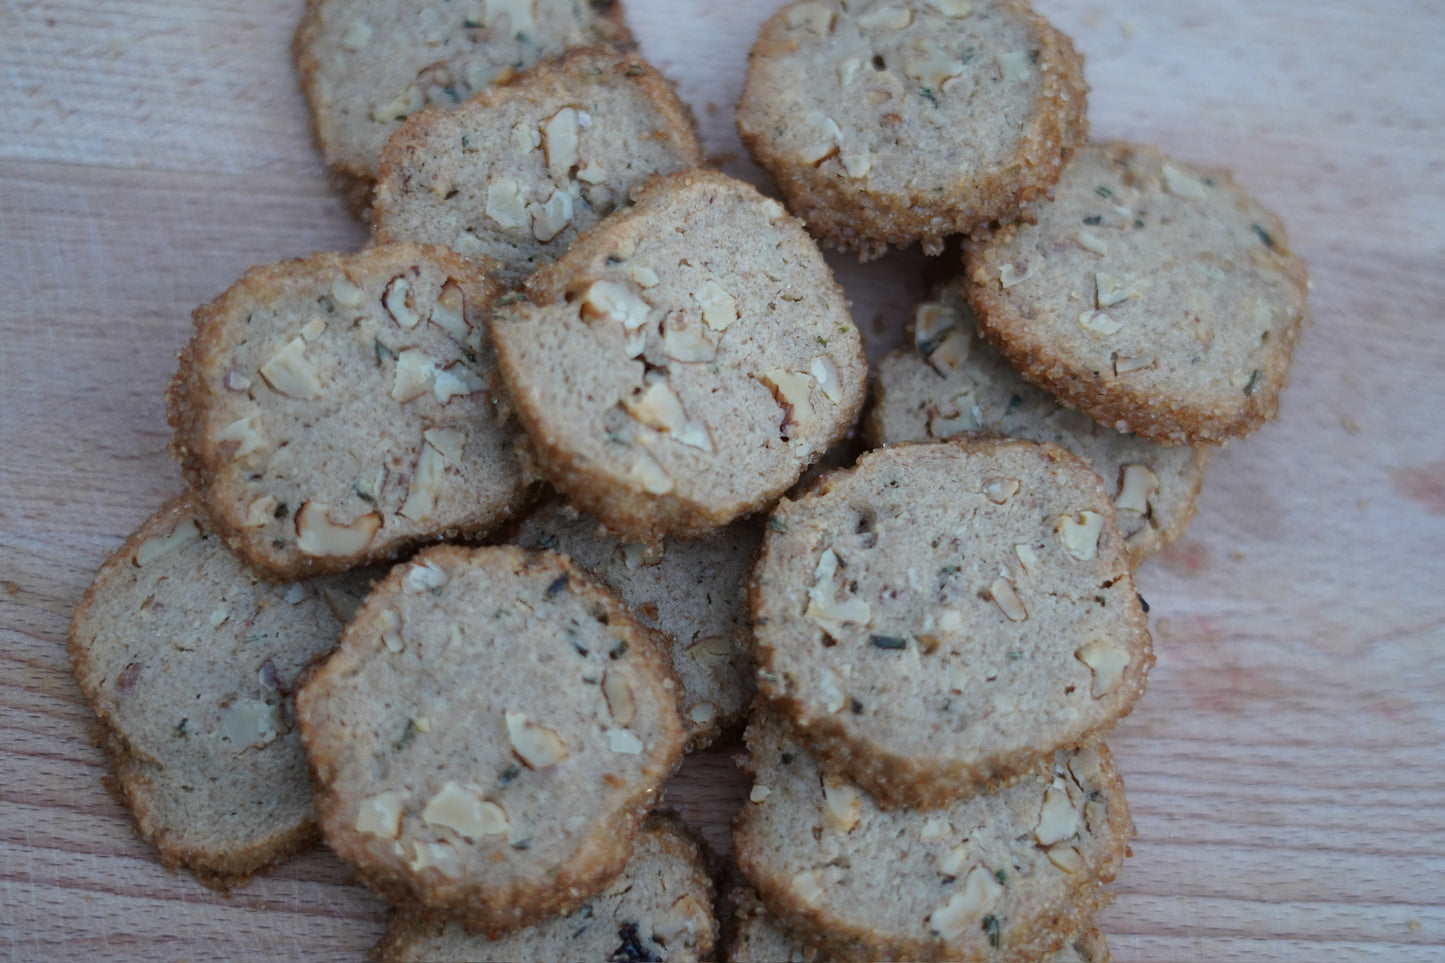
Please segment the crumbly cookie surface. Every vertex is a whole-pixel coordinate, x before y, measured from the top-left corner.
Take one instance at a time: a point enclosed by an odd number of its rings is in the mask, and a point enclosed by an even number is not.
[[[560,555],[505,546],[475,550],[441,545],[398,567],[369,597],[329,661],[310,677],[297,695],[297,717],[314,775],[323,837],[364,882],[388,898],[445,913],[493,937],[555,914],[575,911],[624,869],[638,827],[680,758],[685,737],[676,703],[679,687],[661,637],[633,620],[616,598]]]
[[[652,960],[658,963],[691,963],[712,958],[717,926],[712,907],[713,892],[703,852],[678,819],[653,814],[639,832],[633,857],[623,872],[599,894],[570,915],[554,917],[495,940],[468,934],[463,924],[406,910],[395,912],[375,953],[377,959],[391,963],[465,961],[574,960]]]
[[[987,779],[1011,775],[1114,724],[1142,695],[1153,659],[1146,621],[1131,575],[1133,565],[1115,525],[1113,508],[1096,475],[1066,449],[1022,441],[981,438],[955,442],[901,445],[864,454],[854,469],[826,476],[798,500],[784,500],[771,516],[750,588],[760,692],[784,714],[831,767],[845,772],[887,806],[937,807],[975,790]]]
[[[99,720],[101,741],[116,770],[116,788],[135,816],[140,835],[155,844],[167,866],[184,866],[209,885],[227,887],[294,854],[315,840],[317,827],[301,742],[294,730],[291,691],[305,665],[335,644],[343,621],[367,590],[363,577],[351,575],[284,584],[267,583],[227,551],[190,495],[171,500],[106,561],[72,619],[68,653],[78,683]]]
[[[1275,415],[1305,311],[1306,275],[1303,263],[1290,252],[1282,223],[1241,190],[1226,173],[1197,168],[1169,159],[1151,147],[1114,143],[1079,150],[1054,191],[1053,200],[1030,205],[1030,223],[1013,224],[964,248],[970,299],[979,327],[1024,377],[1105,424],[1165,444],[1215,444],[1253,431]]]
[[[175,432],[172,452],[230,546],[253,564],[280,575],[336,571],[387,558],[416,543],[484,532],[525,505],[532,482],[512,454],[518,431],[500,391],[487,325],[498,288],[478,266],[440,247],[398,244],[373,247],[354,255],[319,254],[308,259],[255,268],[221,297],[196,311],[196,330],[167,393],[167,413]]]
[[[414,0],[404,3],[386,3],[379,0],[309,0],[292,45],[303,89],[311,106],[314,130],[327,163],[346,176],[364,183],[375,179],[382,147],[405,118],[426,108],[451,109],[483,90],[572,47],[631,41],[618,4],[549,0]]]
[[[667,534],[695,537],[715,532],[742,515],[767,507],[852,426],[862,403],[867,363],[841,291],[813,243],[782,207],[747,185],[715,172],[689,171],[652,181],[633,207],[619,212],[581,239],[562,259],[528,279],[526,300],[498,309],[494,330],[501,370],[539,467],[573,505],[592,514],[622,537],[653,542]]]
[[[1075,751],[1062,750],[1007,785],[993,787],[937,811],[882,810],[866,792],[824,769],[777,717],[763,712],[749,724],[747,768],[754,781],[750,799],[733,823],[738,863],[765,904],[793,931],[816,943],[831,959],[995,961],[1045,958],[1084,928],[1109,897],[1100,889],[1120,868],[1132,829],[1123,787],[1107,749],[1099,742]]]
[[[1021,0],[909,0],[905,2],[812,0],[788,4],[764,24],[752,53],[737,117],[740,133],[757,161],[773,175],[792,209],[822,241],[870,259],[891,245],[904,246],[921,239],[928,254],[940,253],[944,236],[977,230],[1046,190],[1058,177],[1069,150],[1087,140],[1086,91],[1081,60],[1070,42]]]
[[[689,732],[689,749],[700,749],[712,742],[722,730],[741,722],[754,696],[751,661],[745,650],[749,624],[744,584],[762,535],[760,523],[742,521],[713,536],[687,541],[667,539],[657,548],[609,537],[592,517],[556,500],[538,509],[520,525],[513,541],[526,547],[557,550],[616,590],[640,622],[666,634],[671,641],[672,662],[683,685],[681,711]]]
[[[467,257],[490,257],[500,265],[497,276],[505,283],[514,284],[563,253],[580,234],[629,201],[632,192],[652,176],[699,166],[703,159],[689,112],[657,70],[635,55],[610,50],[580,49],[559,62],[542,64],[505,86],[490,88],[454,110],[425,112],[408,120],[393,136],[382,156],[373,214],[377,240],[408,240],[445,245]]]
[[[1072,409],[1063,407],[1047,393],[1023,380],[976,330],[964,296],[964,281],[948,283],[914,311],[913,348],[890,353],[875,368],[873,400],[866,423],[868,439],[876,447],[907,441],[938,440],[980,431],[1060,445],[1081,456],[1100,475],[1112,497],[1120,530],[1136,563],[1163,548],[1184,532],[1191,518],[1213,448],[1163,445],[1117,432]]]

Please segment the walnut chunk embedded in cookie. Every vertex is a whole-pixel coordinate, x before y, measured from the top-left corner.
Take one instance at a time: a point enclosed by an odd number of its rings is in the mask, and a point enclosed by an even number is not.
[[[364,576],[347,575],[280,584],[267,582],[227,551],[191,495],[185,495],[165,505],[104,563],[75,613],[70,627],[69,658],[80,688],[98,718],[101,741],[115,769],[118,794],[132,810],[140,834],[155,845],[167,866],[185,866],[205,884],[228,888],[307,847],[318,835],[302,746],[294,725],[291,692],[305,666],[334,645],[342,626],[368,589]]]
[[[1132,827],[1122,785],[1111,756],[1102,742],[1050,754],[1018,777],[932,811],[880,808],[866,791],[828,769],[773,713],[762,711],[748,725],[746,768],[755,790],[734,821],[734,844],[739,865],[765,905],[796,939],[841,960],[934,960],[975,961],[1044,959],[1077,938],[1109,896],[1101,889],[1121,868]]]
[[[662,637],[634,620],[615,597],[561,555],[507,546],[474,550],[441,545],[398,567],[369,597],[329,661],[312,675],[297,696],[297,719],[313,772],[322,831],[327,844],[372,888],[391,899],[450,915],[493,937],[557,913],[574,912],[625,868],[637,829],[681,757],[685,736],[676,703],[679,689]]]
[[[750,623],[743,585],[762,534],[756,521],[744,520],[711,537],[689,540],[668,539],[653,547],[608,536],[595,519],[556,500],[537,509],[520,526],[512,540],[525,547],[557,550],[616,590],[641,622],[666,634],[671,643],[672,661],[682,683],[682,714],[689,732],[689,749],[700,749],[711,743],[723,730],[741,722],[753,698],[752,665],[744,646]]]
[[[499,364],[538,466],[569,501],[624,538],[653,542],[667,534],[696,537],[719,530],[736,518],[767,507],[852,426],[861,405],[867,374],[860,340],[842,293],[814,244],[782,207],[747,185],[715,172],[689,171],[652,181],[633,207],[619,212],[582,238],[562,259],[528,279],[526,299],[499,309],[495,327]]]
[[[1305,312],[1307,282],[1304,264],[1290,252],[1283,224],[1236,185],[1228,175],[1170,160],[1152,147],[1115,143],[1081,149],[1069,164],[1050,201],[1030,205],[1028,223],[1013,224],[964,248],[969,296],[980,329],[1023,377],[1103,423],[1163,444],[1216,444],[1250,433],[1275,416]]]
[[[661,963],[691,963],[712,958],[717,926],[713,913],[713,890],[703,850],[678,818],[654,813],[642,826],[631,861],[619,876],[572,914],[557,916],[493,940],[467,933],[464,924],[408,909],[395,911],[374,956],[388,963],[423,961],[478,963],[530,960],[652,960]]]
[[[751,55],[746,84],[737,112],[738,129],[757,162],[773,175],[792,209],[822,241],[870,260],[892,245],[903,246],[921,240],[927,253],[938,254],[947,235],[976,231],[1047,190],[1056,180],[1071,149],[1087,140],[1086,93],[1082,64],[1070,41],[1020,0],[941,2],[934,0],[810,0],[788,4],[763,25]]]
[[[1142,695],[1153,659],[1146,620],[1132,582],[1132,561],[1114,522],[1115,511],[1098,477],[1076,456],[1057,446],[1001,438],[900,446],[865,453],[854,469],[825,476],[797,500],[784,500],[772,514],[750,582],[754,650],[761,692],[830,765],[864,786],[885,806],[937,807],[976,790],[987,780],[1012,775],[1115,724]]]
[[[167,414],[175,433],[172,452],[229,545],[249,562],[280,576],[337,571],[388,558],[416,543],[484,532],[526,504],[532,483],[512,454],[518,428],[500,391],[488,329],[492,301],[500,290],[483,269],[439,246],[380,245],[353,255],[319,254],[308,259],[254,268],[221,297],[195,311],[196,329],[167,393]]]
[[[652,176],[700,166],[702,157],[689,114],[668,82],[641,58],[614,50],[575,50],[560,62],[543,64],[506,86],[489,89],[455,110],[423,112],[398,129],[382,156],[374,213],[375,236],[380,240],[409,240],[446,245],[466,257],[491,257],[500,264],[498,277],[506,283],[516,283],[566,250],[578,235],[630,201],[632,192]]]
[[[943,440],[963,433],[982,431],[1060,445],[1081,456],[1101,477],[1112,496],[1119,527],[1136,563],[1165,547],[1182,533],[1191,519],[1213,448],[1163,445],[1113,430],[1072,409],[1063,407],[1046,392],[1024,381],[977,332],[964,297],[965,282],[958,280],[945,285],[914,311],[913,348],[895,351],[879,362],[873,384],[873,401],[867,421],[867,434],[874,447],[909,441]]]
[[[312,113],[313,126],[326,162],[349,183],[368,186],[377,176],[378,158],[388,139],[407,117],[426,108],[449,110],[467,101],[472,95],[513,78],[517,72],[562,55],[568,48],[631,41],[618,3],[579,3],[574,0],[411,0],[403,4],[363,0],[310,0],[293,42],[293,52]],[[356,191],[356,208],[365,209],[365,190]]]

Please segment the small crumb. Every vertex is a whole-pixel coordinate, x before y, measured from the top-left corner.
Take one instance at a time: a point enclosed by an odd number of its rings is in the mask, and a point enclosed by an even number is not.
[[[1365,498],[1357,499],[1357,508],[1361,511],[1367,511],[1370,507],[1370,500]]]
[[[1341,423],[1345,430],[1351,434],[1359,434],[1361,430],[1358,421],[1352,416],[1346,415],[1341,418]]]
[[[1411,932],[1418,932],[1421,930],[1422,926],[1421,922],[1417,919],[1410,918],[1406,923],[1407,929]]]
[[[3,584],[6,592],[12,596],[20,594],[21,587],[17,582],[11,581],[5,581]]]
[[[1122,21],[1120,27],[1122,36],[1126,39],[1131,39],[1137,34],[1137,27],[1132,21]]]
[[[714,116],[718,114],[720,110],[719,105],[713,101],[708,101],[705,105],[705,110],[709,116]]]
[[[1234,562],[1242,562],[1245,558],[1244,553],[1237,550],[1230,550],[1227,554],[1229,559]]]
[[[1166,638],[1172,633],[1172,621],[1168,618],[1158,618],[1155,624],[1155,636],[1158,638]]]

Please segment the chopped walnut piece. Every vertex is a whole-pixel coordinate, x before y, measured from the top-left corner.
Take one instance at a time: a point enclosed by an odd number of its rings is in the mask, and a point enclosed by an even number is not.
[[[1079,828],[1081,813],[1070,798],[1063,778],[1057,776],[1045,791],[1034,833],[1035,840],[1042,846],[1050,846],[1075,835]]]
[[[1091,511],[1082,511],[1076,516],[1060,516],[1058,530],[1062,544],[1069,555],[1081,561],[1088,561],[1097,558],[1098,541],[1103,529],[1104,517]]]
[[[636,707],[631,686],[625,674],[619,671],[607,671],[603,677],[601,688],[612,719],[620,726],[627,728],[635,717]]]
[[[400,833],[400,826],[407,794],[399,791],[389,791],[364,800],[359,804],[357,817],[354,824],[355,830],[359,833],[378,836],[388,839],[395,839]]]
[[[568,758],[568,752],[560,737],[554,730],[531,721],[525,713],[507,710],[505,714],[505,720],[513,752],[531,769],[541,769],[555,765]]]
[[[505,230],[521,230],[530,226],[525,193],[516,181],[504,178],[498,178],[491,181],[488,187],[484,213]]]
[[[988,909],[996,902],[1004,890],[993,873],[976,865],[969,871],[962,884],[945,903],[927,917],[925,921],[931,931],[944,940],[952,940],[969,930],[979,926]]]
[[[259,373],[271,388],[288,397],[299,400],[309,400],[321,397],[324,389],[314,365],[304,357],[307,344],[304,338],[298,336],[277,352],[261,367]]]
[[[823,804],[824,815],[829,825],[842,833],[847,833],[853,829],[859,821],[861,812],[861,803],[857,789],[842,779],[832,775],[825,775],[822,780]]]
[[[1028,614],[1012,583],[1006,579],[998,578],[991,586],[989,592],[991,598],[1009,621],[1017,622],[1027,620]]]
[[[475,839],[483,836],[505,834],[511,829],[505,809],[495,803],[484,799],[475,791],[465,788],[454,782],[447,782],[422,810],[421,819],[427,824],[452,829],[463,836]]]
[[[1149,511],[1151,499],[1158,490],[1159,480],[1156,474],[1145,465],[1132,464],[1124,467],[1121,489],[1114,501],[1115,507],[1121,511],[1129,511],[1144,515]]]
[[[1124,673],[1130,661],[1129,653],[1107,641],[1095,640],[1078,649],[1075,654],[1076,658],[1088,666],[1093,674],[1091,693],[1093,698],[1101,698],[1116,689],[1123,681]]]
[[[295,515],[295,526],[298,536],[297,547],[302,553],[319,557],[341,557],[360,554],[369,546],[382,523],[381,517],[375,512],[362,515],[349,523],[333,523],[329,516],[329,506],[313,500],[305,502]]]
[[[866,626],[871,619],[871,609],[867,602],[855,597],[842,601],[836,599],[841,586],[837,577],[839,561],[835,552],[830,547],[821,554],[814,574],[815,582],[808,590],[809,600],[804,616],[820,626],[832,636],[843,635],[846,622]]]

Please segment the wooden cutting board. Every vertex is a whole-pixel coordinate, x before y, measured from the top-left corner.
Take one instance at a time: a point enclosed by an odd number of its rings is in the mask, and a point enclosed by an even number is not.
[[[1117,960],[1420,960],[1445,958],[1445,780],[1445,218],[1445,7],[1423,0],[1386,5],[1298,0],[1113,4],[1038,0],[1087,56],[1094,135],[1154,141],[1181,157],[1227,168],[1283,217],[1312,269],[1314,323],[1303,339],[1279,421],[1223,450],[1212,466],[1196,521],[1184,540],[1140,570],[1159,659],[1148,697],[1111,739],[1129,788],[1139,835],[1102,921]],[[101,785],[107,767],[86,736],[91,719],[63,658],[67,619],[102,559],[181,483],[168,459],[161,396],[194,306],[219,294],[250,264],[360,245],[366,237],[325,182],[287,52],[301,0],[111,0],[10,0],[0,35],[0,773],[0,956],[12,959],[360,959],[379,933],[384,909],[319,850],[226,897],[162,869]],[[708,152],[727,171],[765,185],[741,151],[730,121],[750,41],[774,0],[630,0],[630,19],[644,50],[694,106]],[[912,304],[957,263],[904,251],[865,266],[831,256],[875,355],[895,341]],[[726,853],[728,819],[743,793],[725,747],[690,760],[668,790],[668,799]]]

